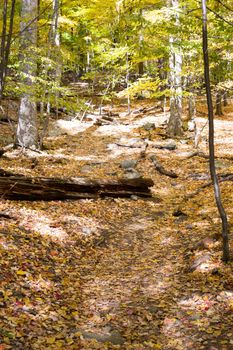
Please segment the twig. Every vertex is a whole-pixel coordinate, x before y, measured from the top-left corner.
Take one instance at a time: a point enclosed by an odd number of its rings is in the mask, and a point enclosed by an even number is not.
[[[153,154],[150,158],[156,170],[163,175],[173,178],[177,178],[178,176],[177,174],[172,171],[167,170],[157,161],[155,156]]]

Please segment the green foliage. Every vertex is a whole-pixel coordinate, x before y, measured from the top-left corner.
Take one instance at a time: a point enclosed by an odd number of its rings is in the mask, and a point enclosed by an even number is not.
[[[51,2],[47,0],[40,0],[40,13],[38,24],[38,47],[34,49],[36,53],[38,66],[38,74],[34,81],[36,88],[36,97],[38,101],[48,100],[52,103],[58,94],[60,104],[72,104],[66,88],[60,86],[60,79],[54,79],[54,72],[59,65],[61,74],[71,71],[83,78],[94,83],[98,82],[102,88],[105,99],[112,98],[113,90],[124,90],[118,95],[134,97],[146,90],[149,97],[158,98],[162,92],[169,96],[168,85],[170,45],[169,40],[172,35],[177,39],[174,45],[174,51],[182,52],[183,60],[182,75],[185,91],[200,91],[203,87],[202,48],[201,34],[201,14],[199,2],[195,0],[180,1],[179,7],[175,8],[160,0],[65,0],[60,4],[59,29],[61,43],[59,48],[52,47],[49,38],[53,12]],[[233,26],[229,25],[232,15],[228,8],[213,0],[209,0],[209,8],[216,13],[209,11],[209,28],[211,72],[211,78],[213,86],[229,86],[233,80],[232,49]],[[10,77],[8,77],[5,93],[18,96],[25,90],[20,82],[21,75],[19,62],[20,44],[20,22],[19,9],[21,1],[17,0],[13,37],[10,59]],[[139,63],[143,63],[145,76],[136,81],[130,82],[129,88],[125,90],[125,80],[126,74],[137,75]],[[180,25],[176,26],[176,18],[178,14]],[[3,9],[3,1],[0,5],[0,13]],[[230,7],[229,2],[225,4]],[[2,24],[0,18],[0,29]]]
[[[131,83],[129,87],[118,93],[119,98],[120,97],[125,97],[130,96],[132,99],[132,97],[136,97],[139,95],[147,96],[148,98],[157,97],[157,98],[161,96],[161,94],[164,95],[164,90],[162,94],[160,88],[161,84],[160,80],[158,78],[154,79],[153,79],[149,77],[144,77],[139,79],[135,82]]]

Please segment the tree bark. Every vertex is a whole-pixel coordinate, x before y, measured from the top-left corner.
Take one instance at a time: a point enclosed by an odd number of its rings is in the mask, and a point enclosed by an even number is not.
[[[203,48],[204,68],[206,88],[207,101],[208,107],[209,131],[209,163],[212,182],[214,186],[214,190],[215,198],[220,217],[221,217],[222,225],[223,251],[223,261],[227,263],[230,259],[229,242],[228,234],[229,230],[227,216],[224,208],[222,203],[221,196],[220,188],[218,178],[216,173],[215,160],[214,134],[214,115],[212,98],[211,89],[209,69],[208,41],[207,17],[207,13],[206,0],[202,0],[203,26],[202,25],[203,37]]]
[[[38,13],[37,8],[37,0],[23,0],[21,10],[21,41],[20,45],[21,53],[20,61],[22,81],[22,90],[23,90],[20,102],[19,117],[17,131],[17,145],[28,148],[37,148],[38,144],[37,121],[37,108],[35,98],[35,79],[37,71],[36,52],[35,52],[37,41],[37,20],[33,21],[31,20],[37,18]]]
[[[183,130],[182,129],[182,119],[181,121],[182,113],[182,79],[181,75],[182,71],[182,54],[179,47],[178,49],[176,45],[177,39],[172,36],[170,38],[170,58],[169,62],[170,68],[170,89],[171,93],[170,102],[170,116],[167,128],[167,134],[172,137],[181,135]],[[176,26],[180,25],[179,24],[179,15],[177,9],[179,6],[179,0],[171,0],[171,6],[176,12],[175,16],[176,20]]]
[[[4,0],[3,13],[2,27],[1,38],[0,58],[0,98],[2,98],[4,82],[5,63],[5,46],[6,40],[7,22],[7,16],[8,0]]]
[[[193,93],[191,93],[188,99],[188,106],[189,120],[194,120],[194,119],[196,116],[196,104],[195,97]]]
[[[217,91],[216,96],[216,110],[215,114],[218,116],[222,116],[223,115],[222,106],[222,93],[221,91]]]
[[[7,31],[7,24],[8,0],[4,0],[3,19],[2,30],[1,37],[2,35],[0,54],[0,99],[3,97],[7,72],[8,63],[9,59],[11,44],[13,29],[15,10],[15,8],[16,0],[12,0],[11,5],[9,27],[8,34]]]
[[[227,91],[224,91],[223,94],[222,98],[223,96],[223,103],[224,107],[228,106],[228,102],[227,98],[228,96]]]

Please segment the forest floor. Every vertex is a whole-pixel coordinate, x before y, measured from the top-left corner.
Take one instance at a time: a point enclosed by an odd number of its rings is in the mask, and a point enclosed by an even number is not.
[[[50,135],[45,140],[46,150],[40,153],[29,151],[10,150],[1,159],[1,168],[30,176],[108,178],[130,176],[128,170],[123,167],[123,160],[137,160],[131,173],[153,179],[152,199],[131,198],[127,199],[110,198],[94,200],[35,202],[0,200],[0,244],[1,258],[0,291],[0,349],[27,350],[59,350],[92,350],[96,349],[147,350],[153,349],[172,350],[233,350],[233,284],[232,263],[224,265],[221,259],[221,227],[213,196],[213,187],[200,188],[209,181],[208,159],[200,156],[190,156],[194,151],[193,132],[187,132],[181,139],[169,140],[165,138],[164,122],[169,114],[156,111],[126,115],[125,107],[120,106],[114,111],[118,113],[109,124],[100,126],[93,122],[93,117],[87,115],[82,122],[62,120],[50,124]],[[218,173],[223,174],[233,173],[233,109],[228,106],[223,117],[216,119],[216,148]],[[233,208],[232,181],[221,182],[223,200],[231,227],[231,251],[233,252],[232,236]],[[162,175],[154,168],[150,159],[152,154],[165,168],[177,174],[177,179]],[[2,146],[11,141],[11,130],[8,125],[1,125],[0,142]],[[206,135],[207,131],[205,126],[199,145],[199,150],[207,154]],[[206,117],[204,112],[196,118],[199,130],[206,124]],[[148,102],[139,101],[133,108],[148,107]],[[142,156],[147,137],[150,141],[146,153]],[[155,148],[161,146],[173,145],[173,150]],[[151,126],[148,122],[156,126],[152,131]]]

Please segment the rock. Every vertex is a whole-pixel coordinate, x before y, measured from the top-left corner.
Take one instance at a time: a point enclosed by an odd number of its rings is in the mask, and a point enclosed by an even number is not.
[[[194,120],[190,120],[192,121],[188,121],[188,131],[192,132],[196,131],[195,130],[196,125]]]
[[[195,227],[191,224],[187,224],[186,227],[186,229],[191,230]]]
[[[125,160],[123,161],[122,161],[120,166],[122,167],[120,168],[126,169],[135,168],[135,167],[137,164],[137,160]]]
[[[124,339],[118,331],[116,331],[116,330],[109,333],[97,333],[80,330],[81,333],[85,340],[86,339],[92,339],[97,341],[101,343],[104,343],[108,342],[113,344],[114,345],[123,345],[124,343]]]
[[[153,213],[153,216],[156,217],[161,217],[159,218],[165,217],[165,212],[163,211],[157,211]]]
[[[211,259],[211,258],[210,254],[204,254],[206,255],[202,255],[196,258],[192,264],[190,268],[191,273],[192,272],[198,270],[196,271],[201,271],[205,270],[206,265],[210,263]]]
[[[179,208],[178,210],[174,211],[173,214],[174,217],[187,217],[188,215],[180,210]]]
[[[92,171],[92,167],[88,165],[85,165],[81,168],[80,173],[85,174],[90,173]]]
[[[134,179],[141,178],[141,176],[139,172],[134,169],[130,168],[128,169],[126,169],[124,176],[124,178],[129,179]]]
[[[91,235],[93,233],[93,229],[92,229],[88,227],[84,227],[83,226],[82,231],[85,235]]]
[[[215,240],[211,237],[207,237],[205,238],[196,244],[195,248],[193,249],[211,249],[215,244]]]
[[[138,196],[134,195],[132,195],[131,198],[133,200],[138,200],[140,198]]]
[[[175,150],[177,147],[176,142],[173,140],[169,140],[171,141],[167,142],[166,147],[166,149],[171,150]]]
[[[147,122],[149,123],[144,124],[143,126],[144,130],[149,131],[156,129],[155,128],[155,124],[153,123]]]

